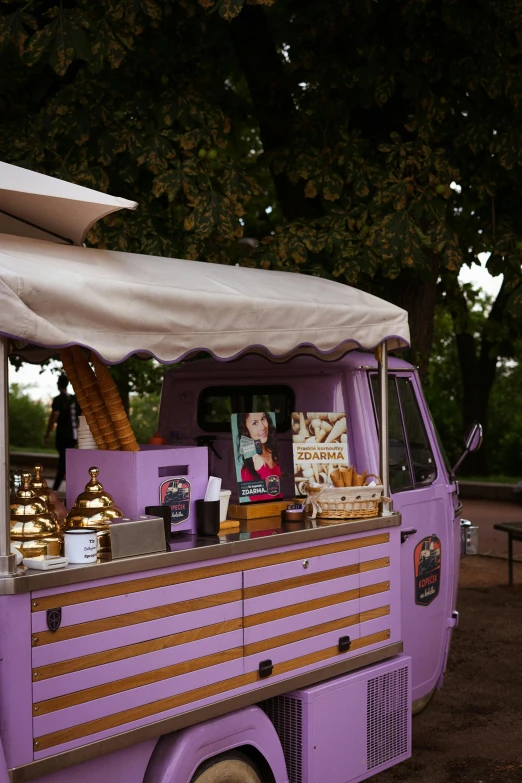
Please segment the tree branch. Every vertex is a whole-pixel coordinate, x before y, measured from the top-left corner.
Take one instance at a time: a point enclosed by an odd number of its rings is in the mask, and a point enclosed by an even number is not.
[[[279,202],[284,215],[289,221],[298,218],[315,219],[323,214],[320,198],[305,198],[303,182],[292,183],[286,173],[278,171],[274,163],[277,153],[282,153],[292,146],[296,111],[292,95],[285,83],[283,64],[274,44],[264,10],[257,6],[245,6],[229,26],[233,46],[241,68],[248,84],[259,125],[261,142],[270,160],[270,168]]]

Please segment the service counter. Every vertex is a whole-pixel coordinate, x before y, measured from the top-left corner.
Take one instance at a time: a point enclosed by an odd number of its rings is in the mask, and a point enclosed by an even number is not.
[[[5,714],[4,747],[10,748],[9,767],[21,767],[12,776],[17,782],[144,740],[395,655],[402,651],[400,628],[400,515],[394,515],[344,523],[309,522],[281,529],[279,519],[243,521],[239,531],[211,539],[182,534],[171,542],[170,552],[67,568],[54,572],[29,572],[0,580],[2,635],[3,672],[10,672],[0,690],[18,708]]]

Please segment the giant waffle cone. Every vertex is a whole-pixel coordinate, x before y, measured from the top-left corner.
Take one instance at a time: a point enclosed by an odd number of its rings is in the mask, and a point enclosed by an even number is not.
[[[108,414],[104,400],[103,393],[100,388],[97,378],[86,357],[79,347],[73,347],[73,352],[74,360],[82,385],[86,391],[89,404],[94,413],[99,428],[110,450],[116,450],[119,446],[118,435],[111,418]]]
[[[98,426],[95,414],[92,409],[79,377],[72,353],[71,349],[63,349],[60,354],[64,370],[73,387],[76,396],[98,449],[103,450],[107,448],[104,438]]]
[[[138,451],[139,447],[124,407],[116,385],[106,365],[97,357],[93,355],[93,362],[100,389],[103,394],[108,411],[121,444],[124,451]]]

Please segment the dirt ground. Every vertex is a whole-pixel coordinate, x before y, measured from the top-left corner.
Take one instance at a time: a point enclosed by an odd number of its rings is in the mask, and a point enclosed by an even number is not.
[[[522,563],[515,563],[515,586],[507,587],[507,561],[499,558],[479,556],[465,559],[462,563],[459,598],[460,625],[454,634],[444,686],[424,712],[413,718],[413,754],[410,760],[371,778],[372,783],[498,783],[522,783]]]

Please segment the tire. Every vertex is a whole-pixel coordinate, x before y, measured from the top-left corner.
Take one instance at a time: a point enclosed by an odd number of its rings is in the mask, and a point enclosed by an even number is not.
[[[191,783],[264,783],[257,769],[247,756],[237,752],[229,752],[204,762],[192,778]]]

